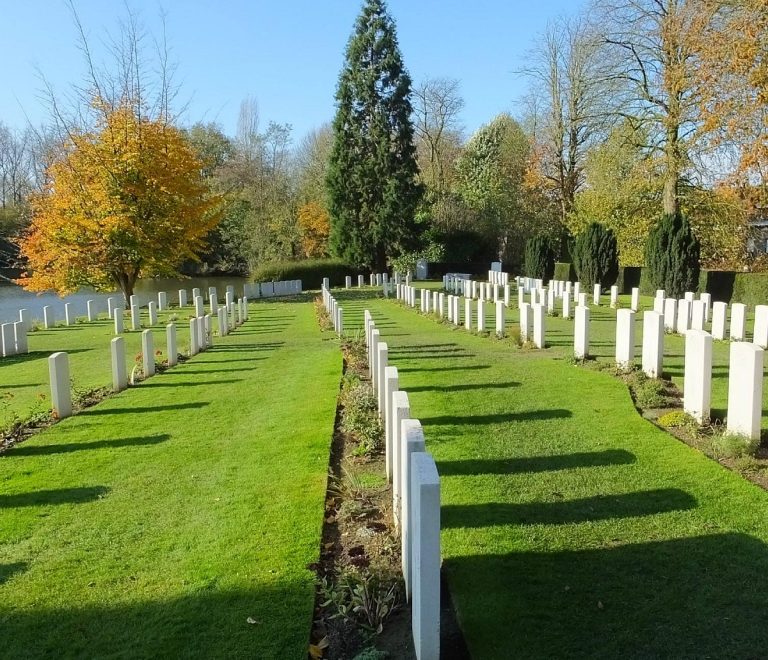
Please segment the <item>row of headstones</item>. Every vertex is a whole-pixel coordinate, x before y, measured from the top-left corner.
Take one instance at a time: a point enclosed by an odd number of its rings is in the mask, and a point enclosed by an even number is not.
[[[49,356],[49,374],[52,408],[59,420],[72,415],[72,398],[69,363],[69,355],[65,352],[56,352]],[[127,388],[129,380],[126,364],[125,341],[123,337],[114,337],[110,343],[112,375],[112,388],[114,392],[119,392]],[[189,320],[190,338],[189,357],[193,356],[213,345],[213,338],[210,313]],[[248,319],[248,300],[244,297],[232,303],[229,315],[223,306],[218,309],[219,336],[225,336]],[[145,379],[155,375],[155,354],[152,330],[148,328],[142,332],[142,370]],[[166,347],[169,368],[175,366],[178,361],[177,336],[176,323],[169,323],[166,327]]]
[[[763,377],[763,348],[753,343],[735,341],[730,345],[727,417],[727,432],[759,440],[761,431]],[[702,329],[689,328],[685,333],[683,409],[701,424],[709,420],[710,414],[713,344],[713,335]],[[643,325],[641,367],[649,378],[657,378],[662,374],[665,328],[663,314],[651,310],[643,312]],[[618,367],[626,369],[633,365],[635,357],[635,311],[621,308],[616,315],[615,360]],[[574,356],[579,359],[588,358],[590,311],[588,307],[579,305],[576,309],[574,336]]]
[[[492,269],[488,271],[488,282],[492,284],[496,284],[502,286],[509,284],[509,275],[507,272],[499,271]]]
[[[768,341],[768,306],[758,306],[762,308],[756,316],[755,343],[735,342],[731,344],[730,354],[727,432],[756,439],[760,437],[761,425],[763,377],[763,346],[758,345],[758,338]],[[685,356],[684,409],[700,423],[707,421],[710,414],[712,360],[712,335],[699,328],[689,328],[685,333],[686,345]],[[646,311],[643,316],[642,369],[650,378],[658,378],[663,372],[664,316],[656,311]],[[615,361],[620,368],[625,369],[631,366],[635,357],[635,323],[636,311],[632,309],[618,309],[616,318]],[[546,346],[545,304],[523,302],[519,304],[521,341],[531,341],[538,349]],[[589,357],[590,325],[590,309],[586,304],[585,294],[579,294],[579,304],[575,309],[574,336],[574,355],[578,359]],[[421,312],[427,313],[436,311],[443,317],[446,294],[420,289]],[[458,326],[461,322],[459,315],[459,296],[448,295],[447,300],[448,320]],[[505,305],[500,301],[496,301],[496,333],[501,337],[505,331]],[[477,303],[477,331],[485,331],[485,300],[479,299]],[[471,331],[473,300],[464,298],[464,326]],[[403,298],[408,306],[415,307],[416,290],[411,286]],[[701,303],[702,308],[710,302],[708,294],[702,294],[704,300],[688,302]],[[724,303],[715,303],[713,309],[723,310]],[[570,296],[564,296],[563,301],[570,301]],[[596,305],[600,300],[592,298]]]
[[[398,290],[398,298],[411,308],[415,308],[417,290],[419,295],[419,311],[425,314],[433,313],[442,318],[446,317],[449,322],[457,326],[462,325],[461,306],[461,296],[425,289],[418,289],[414,287],[404,287],[402,291]],[[487,301],[483,298],[478,298],[476,302],[470,298],[464,298],[464,305],[463,324],[466,330],[473,330],[473,316],[476,321],[476,328],[478,332],[486,331],[486,312],[485,305]],[[530,319],[533,330],[530,338],[540,347],[544,348],[544,305],[534,305]],[[495,333],[500,336],[505,335],[506,315],[506,303],[502,300],[496,300],[495,305]],[[521,308],[521,313],[529,313]],[[526,308],[531,307],[526,304]]]
[[[302,280],[287,280],[283,281],[256,283],[246,283],[244,286],[244,296],[248,298],[262,298],[277,297],[302,294]]]
[[[340,337],[343,333],[343,308],[338,305],[338,301],[334,298],[326,286],[327,277],[325,278],[321,289],[323,302],[324,306],[332,321],[334,330]]]
[[[421,423],[416,419],[412,419],[408,394],[399,388],[399,377],[397,368],[388,364],[388,344],[384,342],[369,311],[364,311],[364,326],[370,375],[385,433],[385,454],[387,478],[392,484],[394,521],[401,538],[402,571],[407,599],[412,603],[412,632],[416,656],[420,660],[438,660],[440,653],[440,482],[435,462],[431,454],[426,452],[424,435]]]

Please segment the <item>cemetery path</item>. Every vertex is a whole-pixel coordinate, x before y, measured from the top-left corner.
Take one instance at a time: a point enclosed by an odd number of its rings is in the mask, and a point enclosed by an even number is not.
[[[362,325],[362,309],[369,308],[389,350],[389,364],[398,368],[401,388],[409,393],[412,416],[421,420],[441,477],[443,569],[473,658],[627,657],[759,657],[768,647],[765,595],[768,591],[768,494],[643,420],[636,412],[625,386],[610,375],[569,365],[559,350],[532,351],[440,324],[394,302],[340,293],[348,329]]]
[[[10,657],[222,657],[305,658],[314,600],[314,575],[306,566],[318,558],[329,450],[342,363],[337,343],[322,340],[311,304],[252,303],[250,320],[208,351],[171,370],[60,423],[0,456],[0,628],[3,632],[3,655]],[[180,345],[186,341],[186,331],[179,330]]]

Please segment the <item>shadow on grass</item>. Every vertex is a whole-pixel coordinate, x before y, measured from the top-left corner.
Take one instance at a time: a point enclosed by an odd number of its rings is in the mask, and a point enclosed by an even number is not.
[[[430,352],[426,351],[422,353],[409,352],[401,354],[399,351],[390,351],[390,359],[400,359],[408,361],[423,360],[447,360],[469,358],[477,358],[476,354],[468,352],[461,352],[455,351],[447,352]]]
[[[422,386],[408,387],[407,392],[428,392],[432,391],[439,392],[465,391],[478,390],[506,389],[521,386],[519,382],[510,381],[499,383],[467,383],[444,386]]]
[[[56,350],[44,351],[35,350],[25,354],[20,354],[9,356],[3,358],[3,365],[6,366],[23,363],[34,360],[43,358],[47,359]],[[81,353],[89,351],[93,349],[86,348],[81,349],[65,349],[64,352],[71,354]]]
[[[768,644],[768,629],[765,624],[765,594],[768,590],[768,549],[762,541],[744,534],[728,533],[615,546],[597,549],[477,555],[445,559],[444,568],[461,613],[461,623],[474,657],[501,658],[578,658],[763,658]]]
[[[209,405],[209,402],[194,402],[174,404],[167,404],[155,406],[151,406],[123,408],[102,408],[96,407],[85,410],[79,413],[77,417],[84,416],[109,415],[114,414],[139,413],[149,413],[173,410],[198,409]]]
[[[0,586],[16,574],[26,571],[29,565],[25,562],[13,562],[15,563],[0,564]]]
[[[78,451],[153,445],[159,444],[170,439],[171,434],[158,434],[150,436],[122,438],[110,440],[100,440],[87,442],[46,445],[34,445],[26,443],[16,446],[4,454],[7,457],[48,455],[73,452]]]
[[[495,503],[460,505],[445,505],[441,510],[443,528],[473,528],[500,525],[529,525],[534,524],[557,525],[655,515],[661,513],[694,509],[698,504],[693,496],[678,489],[659,489],[615,495],[603,495],[564,501],[519,503]]]
[[[232,384],[241,382],[245,379],[223,379],[201,380],[195,380],[164,382],[153,379],[141,382],[141,387],[150,388],[165,388],[186,387],[207,386],[223,384]],[[212,373],[210,372],[199,372],[202,373]]]
[[[218,579],[212,575],[204,580],[192,572],[187,594],[179,595],[170,589],[167,596],[140,602],[105,597],[99,602],[81,603],[74,599],[67,605],[53,606],[54,598],[41,600],[31,609],[14,608],[2,613],[4,657],[17,658],[110,657],[119,649],[119,655],[128,658],[305,658],[314,592],[310,579],[274,585],[261,585],[251,590],[227,590],[217,585]],[[77,579],[88,575],[82,567]]]
[[[420,421],[424,425],[477,425],[524,421],[537,421],[553,419],[560,419],[572,417],[572,411],[564,409],[545,409],[543,410],[534,410],[511,413],[499,413],[495,414],[462,416],[448,415],[429,417],[420,417]]]
[[[438,471],[441,476],[476,475],[487,474],[511,474],[545,472],[570,469],[633,464],[636,460],[635,455],[625,450],[607,450],[596,452],[583,452],[559,455],[538,456],[504,459],[472,459],[452,461],[438,461]]]
[[[436,367],[426,368],[422,367],[402,368],[397,369],[400,373],[407,372],[419,373],[424,372],[438,372],[461,371],[473,371],[492,368],[488,365],[466,365],[464,366]]]
[[[109,492],[109,488],[102,486],[81,487],[45,490],[16,494],[0,494],[0,508],[4,509],[31,506],[80,503],[101,499]]]

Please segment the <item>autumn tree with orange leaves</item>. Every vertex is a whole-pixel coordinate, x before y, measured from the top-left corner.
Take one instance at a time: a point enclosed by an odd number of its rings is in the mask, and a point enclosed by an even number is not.
[[[302,251],[307,258],[328,256],[328,241],[330,230],[330,221],[329,214],[321,204],[315,201],[311,201],[298,208],[298,221],[301,232]]]
[[[26,262],[26,274],[17,282],[30,291],[53,290],[62,295],[73,292],[83,285],[98,290],[111,290],[117,285],[128,301],[139,277],[175,276],[184,261],[197,258],[208,234],[218,224],[222,200],[211,193],[201,174],[201,163],[180,131],[165,121],[140,117],[132,107],[111,107],[103,110],[93,130],[71,133],[59,156],[47,169],[48,183],[44,191],[31,197],[32,223],[19,242],[20,253]]]

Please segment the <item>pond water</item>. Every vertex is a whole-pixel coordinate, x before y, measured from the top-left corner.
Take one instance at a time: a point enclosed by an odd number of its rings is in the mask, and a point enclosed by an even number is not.
[[[43,306],[51,305],[56,319],[64,319],[64,303],[72,303],[75,317],[86,315],[86,300],[95,300],[98,312],[107,312],[107,298],[111,296],[123,297],[121,293],[96,293],[88,289],[83,289],[74,294],[62,298],[51,292],[39,294],[29,292],[16,285],[1,283],[0,288],[0,323],[17,321],[19,309],[25,308],[31,311],[31,319],[43,319]],[[206,300],[208,287],[214,286],[218,289],[220,301],[224,296],[227,284],[235,287],[236,296],[241,296],[247,278],[223,276],[221,277],[195,277],[184,279],[166,279],[162,278],[141,280],[137,283],[135,292],[142,307],[152,300],[157,300],[157,291],[167,291],[169,303],[174,304],[178,303],[178,289],[186,289],[191,303],[192,288],[199,287]]]

